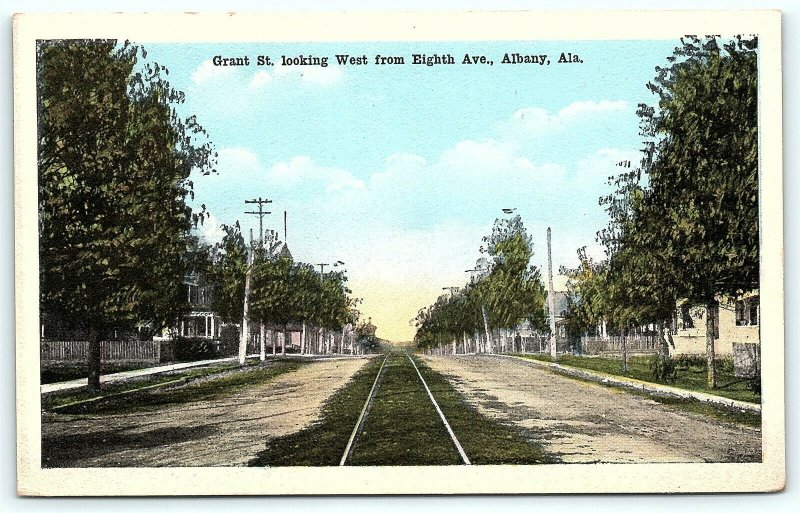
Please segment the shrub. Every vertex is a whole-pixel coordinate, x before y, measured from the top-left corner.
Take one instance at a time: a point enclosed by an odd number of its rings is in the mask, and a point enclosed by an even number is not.
[[[176,361],[193,361],[211,359],[217,356],[213,341],[209,339],[195,338],[188,338],[180,337],[174,340],[173,347],[173,354]]]
[[[730,356],[726,356],[718,359],[718,370],[723,373],[734,374],[734,369],[733,358]]]
[[[650,359],[650,367],[651,373],[655,381],[666,383],[670,382],[674,383],[676,379],[677,371],[676,365],[674,360],[668,356],[660,355],[653,355]]]
[[[237,326],[233,325],[223,325],[220,330],[220,340],[219,351],[221,356],[232,356],[238,354],[240,334]]]
[[[761,393],[761,379],[760,375],[753,378],[747,380],[746,385],[745,383],[746,388],[755,394],[760,395]]]
[[[707,369],[707,363],[705,355],[682,354],[675,357],[673,361],[676,368],[684,370],[690,367],[696,367],[700,369]]]

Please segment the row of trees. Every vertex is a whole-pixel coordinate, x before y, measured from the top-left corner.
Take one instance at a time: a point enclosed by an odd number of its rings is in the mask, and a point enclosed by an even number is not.
[[[261,244],[254,242],[248,248],[238,223],[232,226],[223,225],[224,235],[220,243],[210,246],[197,242],[194,249],[194,271],[202,273],[214,289],[212,307],[226,323],[242,324],[247,274],[250,273],[248,319],[262,326],[267,325],[286,333],[290,325],[303,324],[301,350],[305,350],[305,335],[307,326],[326,331],[344,330],[351,339],[360,345],[360,350],[374,350],[365,322],[359,323],[358,301],[350,296],[351,292],[346,286],[347,276],[344,271],[332,271],[324,274],[316,272],[313,265],[294,261],[286,246],[270,239]]]
[[[621,333],[636,325],[653,324],[662,336],[662,359],[668,358],[669,328],[679,300],[704,306],[707,337],[708,386],[716,387],[714,324],[719,297],[736,297],[759,287],[758,161],[757,128],[757,38],[737,37],[726,41],[718,37],[687,37],[668,59],[668,66],[656,68],[657,76],[647,87],[658,97],[656,105],[640,105],[638,111],[644,144],[641,166],[611,179],[615,193],[600,199],[610,217],[609,226],[598,234],[598,239],[606,248],[606,260],[594,263],[583,250],[579,251],[579,267],[562,271],[569,275],[572,302],[567,323],[572,332],[584,332],[604,321]]]
[[[506,330],[514,328],[524,321],[529,321],[532,327],[543,331],[547,330],[544,305],[546,297],[540,271],[529,263],[533,254],[533,243],[518,215],[512,218],[496,220],[491,234],[484,237],[481,252],[489,256],[478,260],[472,281],[460,289],[453,288],[450,295],[443,295],[431,306],[421,309],[412,321],[417,329],[415,340],[417,347],[424,349],[451,344],[454,353],[461,339],[467,352],[468,338],[483,330],[484,340],[474,336],[476,352],[495,352],[492,332],[496,329]],[[502,337],[499,350],[507,350],[507,339]]]

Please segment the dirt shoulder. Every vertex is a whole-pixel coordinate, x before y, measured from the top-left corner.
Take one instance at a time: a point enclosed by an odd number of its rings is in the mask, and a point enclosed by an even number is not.
[[[425,356],[425,361],[432,369],[446,375],[461,394],[483,414],[521,427],[544,446],[546,451],[566,463],[612,462],[617,463],[694,462],[736,462],[761,460],[761,429],[725,423],[709,417],[680,411],[647,398],[619,390],[561,376],[544,369],[535,368],[520,361],[483,356],[435,357]]]
[[[43,415],[42,430],[43,466],[76,467],[229,466],[244,466],[261,451],[268,439],[301,430],[318,419],[324,403],[334,392],[346,384],[365,363],[366,359],[316,361],[262,384],[248,387],[233,394],[212,400],[191,402],[173,406],[154,407],[146,411],[124,414],[65,415],[48,413]]]

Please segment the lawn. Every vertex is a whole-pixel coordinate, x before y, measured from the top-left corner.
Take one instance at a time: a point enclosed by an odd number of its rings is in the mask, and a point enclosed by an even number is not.
[[[712,389],[707,387],[707,370],[705,365],[697,363],[678,367],[675,381],[666,384],[684,389],[712,394],[736,400],[757,403],[761,402],[760,395],[748,389],[746,381],[734,376],[732,370],[726,365],[718,365],[718,388]],[[557,363],[562,365],[597,371],[613,375],[624,376],[647,382],[654,382],[650,365],[651,360],[655,356],[629,356],[628,372],[623,374],[621,366],[621,359],[617,358],[567,355],[559,355]],[[521,354],[516,356],[548,362],[552,362],[550,356],[542,354]]]
[[[73,380],[82,378],[86,379],[88,375],[88,363],[84,362],[71,362],[67,363],[42,364],[40,371],[40,384],[47,384]],[[155,362],[102,362],[102,374],[108,374],[158,366],[163,364]]]
[[[99,414],[131,412],[154,406],[208,400],[234,393],[243,388],[268,381],[281,374],[293,371],[310,362],[293,359],[247,362],[245,367],[230,363],[220,364],[204,367],[143,377],[105,386],[99,394],[86,389],[61,393],[49,394],[43,398],[43,409],[49,409],[59,406],[58,413],[82,414],[86,413]],[[166,383],[172,383],[160,388],[149,388],[139,391],[138,389]],[[92,399],[100,396],[99,400],[64,406],[69,404]]]

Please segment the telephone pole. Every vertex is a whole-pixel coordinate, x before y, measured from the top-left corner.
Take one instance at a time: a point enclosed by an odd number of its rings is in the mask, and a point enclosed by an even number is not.
[[[557,360],[555,312],[555,304],[553,280],[551,242],[551,230],[548,226],[547,231],[548,270],[548,302],[549,316],[550,338],[550,354],[553,361]]]
[[[331,264],[323,263],[319,263],[320,269],[321,277],[322,278],[324,279],[324,267],[329,265]]]
[[[263,222],[263,217],[268,214],[272,213],[264,210],[264,205],[269,204],[273,201],[268,199],[259,197],[260,198],[249,200],[245,200],[245,204],[258,204],[258,211],[245,211],[244,214],[259,215],[259,242],[262,246],[264,241]]]

